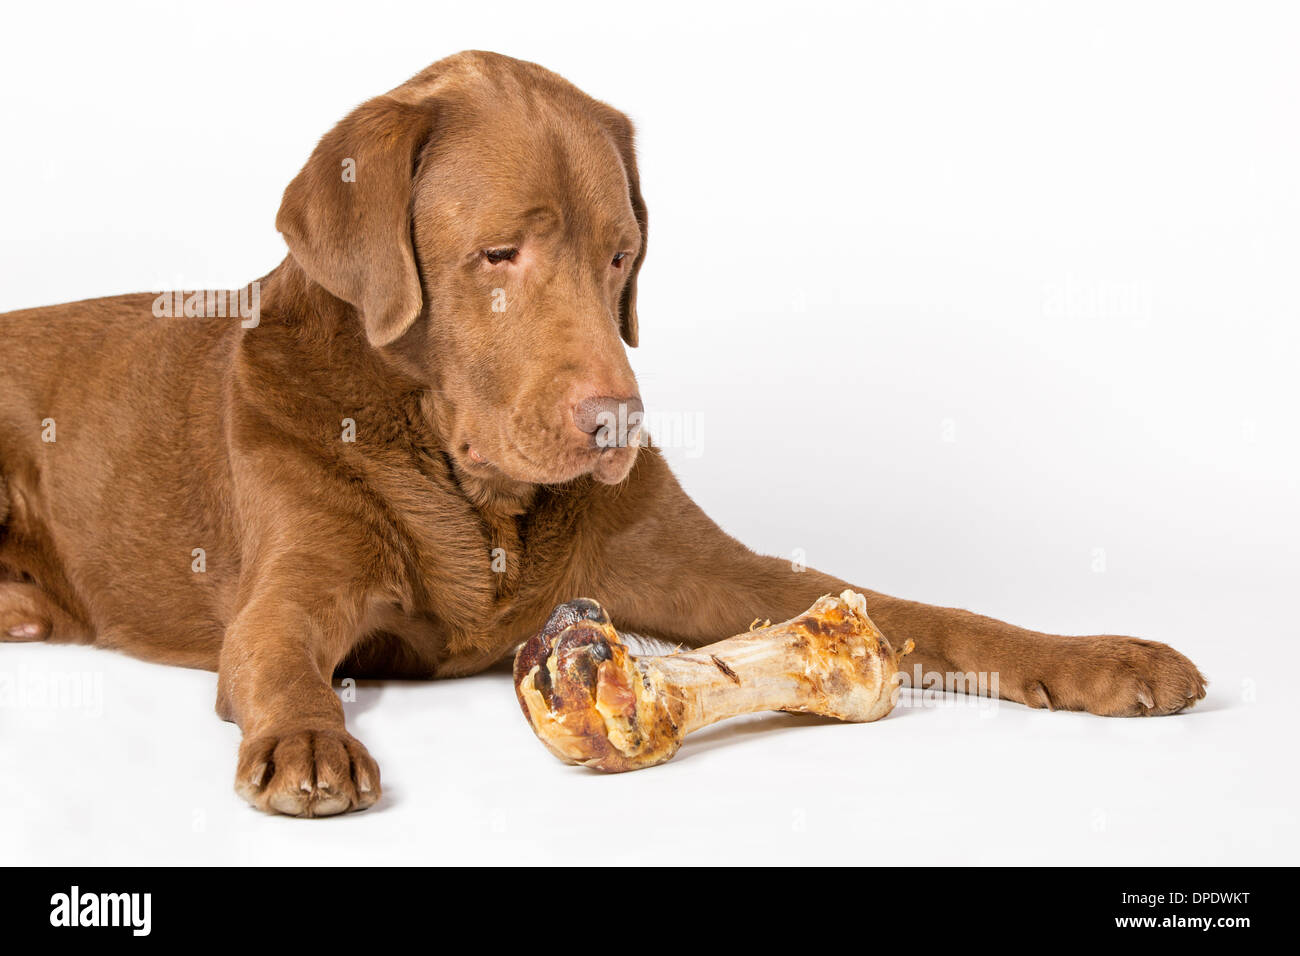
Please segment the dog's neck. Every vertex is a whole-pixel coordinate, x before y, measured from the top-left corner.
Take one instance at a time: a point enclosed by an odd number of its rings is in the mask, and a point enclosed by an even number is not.
[[[261,308],[265,321],[303,329],[340,328],[350,324],[357,330],[361,329],[360,319],[355,308],[332,294],[306,274],[291,254],[286,256],[278,266],[259,280]]]
[[[270,273],[260,280],[261,312],[269,334],[278,327],[295,349],[308,353],[310,361],[297,367],[311,368],[326,365],[338,371],[348,371],[352,385],[374,395],[376,407],[403,397],[413,405],[410,424],[422,434],[412,436],[417,444],[444,465],[447,475],[458,487],[464,497],[492,527],[509,522],[528,512],[537,498],[537,486],[506,478],[476,475],[462,470],[448,451],[444,410],[439,408],[436,390],[418,380],[397,349],[381,353],[368,345],[359,311],[312,280],[290,254]],[[244,334],[256,337],[258,329],[250,329]]]

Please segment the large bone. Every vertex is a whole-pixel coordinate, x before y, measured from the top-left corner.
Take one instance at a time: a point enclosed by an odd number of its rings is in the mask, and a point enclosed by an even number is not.
[[[863,596],[846,590],[839,597],[825,596],[800,616],[781,624],[764,626],[702,648],[663,656],[633,656],[598,603],[585,597],[558,606],[542,630],[519,649],[513,668],[520,706],[540,740],[561,760],[610,772],[642,769],[671,759],[688,733],[731,716],[775,710],[817,714],[854,722],[875,721],[890,712],[898,695],[898,659],[912,649],[910,642],[897,654],[867,615]]]

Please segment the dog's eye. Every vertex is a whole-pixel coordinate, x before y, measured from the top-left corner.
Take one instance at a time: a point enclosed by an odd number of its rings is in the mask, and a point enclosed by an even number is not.
[[[627,253],[619,252],[612,258],[612,265],[615,267],[620,267],[623,262],[627,257]]]
[[[484,257],[491,263],[509,262],[514,260],[518,254],[518,250],[514,248],[502,248],[498,249],[488,249],[483,252]]]

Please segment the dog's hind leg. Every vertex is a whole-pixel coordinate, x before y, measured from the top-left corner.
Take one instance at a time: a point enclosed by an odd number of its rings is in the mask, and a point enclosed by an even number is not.
[[[93,631],[82,615],[70,610],[60,598],[58,570],[36,559],[30,549],[16,547],[12,537],[5,541],[5,529],[0,526],[0,643],[46,641],[62,643],[91,643]]]
[[[52,603],[41,589],[34,584],[22,581],[5,580],[0,576],[0,642],[29,642],[50,640],[57,624],[67,617]]]
[[[33,552],[16,539],[11,522],[14,506],[4,481],[0,477],[0,643],[47,641],[71,642],[84,640],[89,629],[61,606],[58,601],[37,583],[31,573],[42,566],[40,561],[33,562]]]
[[[0,564],[0,642],[31,641],[42,641],[48,639],[53,629],[53,617],[48,611],[45,596],[34,585],[18,580],[11,579],[11,574]],[[4,480],[0,477],[0,540],[5,536],[5,524],[10,512],[10,503]]]
[[[91,643],[93,630],[82,617],[66,608],[57,597],[29,575],[0,564],[0,643],[49,641],[60,643]]]

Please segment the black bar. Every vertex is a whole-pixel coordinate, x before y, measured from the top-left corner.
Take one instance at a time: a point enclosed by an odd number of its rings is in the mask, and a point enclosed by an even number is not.
[[[1295,916],[1289,887],[1295,883],[1294,868],[1045,868],[955,869],[880,865],[861,869],[706,870],[684,876],[652,869],[540,869],[503,872],[486,869],[451,873],[411,868],[9,868],[0,902],[0,925],[7,943],[68,941],[95,943],[113,937],[130,944],[164,941],[234,942],[259,946],[278,938],[308,944],[322,932],[338,932],[369,941],[390,934],[426,933],[429,946],[438,946],[446,926],[479,932],[499,946],[513,927],[525,929],[529,948],[550,938],[580,946],[584,934],[611,942],[628,932],[651,943],[686,918],[695,897],[719,921],[714,928],[734,942],[747,936],[807,932],[817,923],[863,934],[863,945],[894,937],[958,945],[987,944],[1003,947],[1010,939],[1132,942],[1143,946],[1201,938],[1226,946],[1249,941],[1253,933],[1288,933]],[[118,926],[69,926],[75,885],[79,922],[116,920]],[[804,940],[813,950],[820,931]]]

